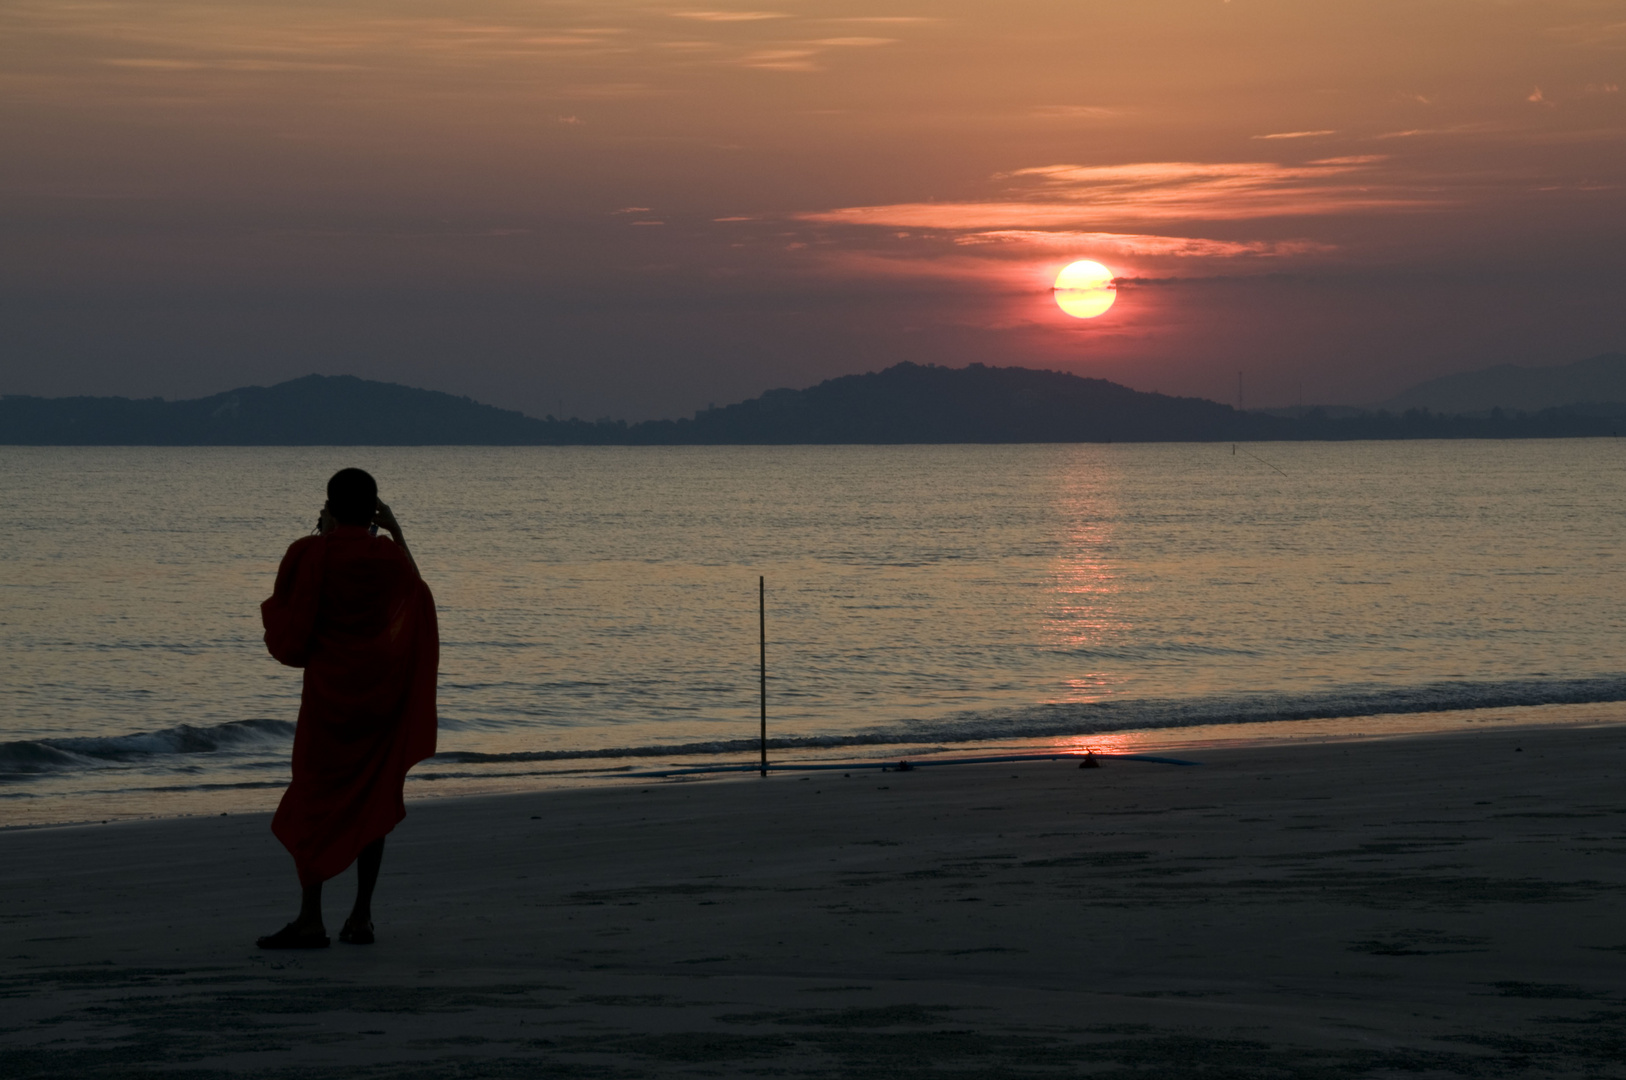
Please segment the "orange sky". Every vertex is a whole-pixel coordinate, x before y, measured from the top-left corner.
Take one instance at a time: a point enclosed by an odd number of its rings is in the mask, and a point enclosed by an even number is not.
[[[447,390],[540,414],[660,416],[904,360],[1058,367],[1151,389],[1232,399],[1242,369],[1254,404],[1374,401],[1427,376],[1502,362],[1552,363],[1626,347],[1626,112],[1626,2],[1485,0],[785,3],[754,7],[596,2],[0,2],[0,392],[194,395],[313,372],[347,372]],[[1104,262],[1124,279],[1111,312],[1088,322],[1062,316],[1046,291],[1058,267],[1081,257]]]

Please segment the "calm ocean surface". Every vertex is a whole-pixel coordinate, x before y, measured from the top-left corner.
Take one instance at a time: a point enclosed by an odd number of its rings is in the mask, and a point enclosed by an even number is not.
[[[351,463],[375,472],[438,599],[442,631],[441,749],[416,783],[485,791],[581,769],[746,757],[757,728],[757,575],[767,576],[770,733],[787,753],[871,753],[889,744],[984,744],[1184,725],[1626,698],[1626,627],[1620,546],[1626,503],[1626,442],[1561,441],[1316,444],[715,448],[0,448],[0,824],[269,807],[284,782],[301,675],[265,655],[258,613],[285,545],[312,528],[328,474]]]

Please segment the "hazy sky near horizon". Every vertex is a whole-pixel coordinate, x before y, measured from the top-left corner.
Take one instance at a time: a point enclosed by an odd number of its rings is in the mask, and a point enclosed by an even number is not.
[[[670,3],[405,0],[340,2],[0,0],[0,393],[194,396],[316,372],[348,373],[445,390],[537,414],[662,416],[901,361],[1047,366],[1167,392],[1235,400],[1240,370],[1249,404],[1372,402],[1430,376],[1499,363],[1562,363],[1626,344],[1626,0],[1227,0]],[[1099,260],[1121,279],[1113,309],[1087,321],[1060,312],[1048,287],[1073,259]]]

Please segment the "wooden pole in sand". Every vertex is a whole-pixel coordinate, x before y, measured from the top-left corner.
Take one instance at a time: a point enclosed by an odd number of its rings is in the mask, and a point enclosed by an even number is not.
[[[760,710],[760,775],[766,777],[768,769],[766,746],[766,658],[765,635],[765,576],[759,576],[759,688]]]

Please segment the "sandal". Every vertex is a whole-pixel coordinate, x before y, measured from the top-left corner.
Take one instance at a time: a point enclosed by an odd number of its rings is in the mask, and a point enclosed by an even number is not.
[[[359,945],[369,945],[375,942],[373,923],[357,924],[354,919],[347,919],[340,932],[339,937],[341,942]]]
[[[263,949],[307,949],[328,948],[331,943],[330,939],[325,933],[298,929],[295,924],[291,923],[275,934],[257,938],[257,946]]]

